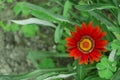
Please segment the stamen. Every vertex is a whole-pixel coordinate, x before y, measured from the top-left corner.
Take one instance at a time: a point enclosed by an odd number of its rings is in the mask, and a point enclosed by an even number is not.
[[[87,36],[83,36],[78,43],[78,46],[79,50],[86,54],[87,54],[93,50],[94,46],[94,41],[91,37]]]

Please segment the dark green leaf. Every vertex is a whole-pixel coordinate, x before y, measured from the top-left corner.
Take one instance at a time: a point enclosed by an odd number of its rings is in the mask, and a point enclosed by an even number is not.
[[[118,8],[118,22],[120,26],[120,10]]]
[[[56,21],[62,21],[63,22],[64,21],[64,22],[71,22],[62,16],[54,14],[48,11],[49,11],[39,6],[37,6],[33,4],[27,3],[24,2],[24,3],[21,4],[25,5],[28,8],[32,10],[37,11],[38,13],[41,13],[39,15],[41,15],[39,17],[41,17],[43,19],[43,16],[46,17],[46,18],[44,18],[44,19],[48,19],[49,18],[50,21],[50,18],[53,19],[53,22],[56,22]],[[47,17],[49,17],[47,18]]]
[[[99,20],[103,23],[107,25],[108,26],[116,26],[113,22],[106,17],[103,13],[96,11],[89,11],[89,14],[93,16]]]
[[[95,75],[90,75],[92,76],[88,76],[88,77],[84,79],[87,80],[106,80],[108,79],[101,78]]]
[[[120,80],[120,69],[118,69],[118,70],[114,75],[111,80]]]
[[[111,27],[113,26],[107,28],[110,30],[110,31],[120,33],[120,28],[118,27]]]
[[[110,9],[113,8],[111,9],[115,8],[115,9],[117,8],[113,5],[107,4],[93,4],[89,5],[79,5],[75,6],[78,10],[83,11],[88,11],[99,10],[106,9]]]

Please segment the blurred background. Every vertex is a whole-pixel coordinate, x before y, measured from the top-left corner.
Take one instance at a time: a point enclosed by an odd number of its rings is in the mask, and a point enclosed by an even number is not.
[[[120,1],[118,0],[0,0],[0,80],[78,80],[79,75],[78,62],[73,60],[73,58],[68,58],[68,52],[67,54],[65,45],[66,43],[65,38],[69,36],[70,36],[70,31],[74,31],[74,25],[78,25],[81,26],[81,22],[86,22],[87,25],[91,20],[93,23],[93,25],[99,25],[102,30],[108,34],[105,38],[108,42],[108,46],[106,47],[108,51],[104,56],[108,57],[110,52],[112,52],[113,48],[114,48],[119,51],[120,48],[118,44],[119,44],[120,37],[119,33],[120,19]],[[107,62],[108,59],[106,57],[106,64],[101,64],[104,65],[103,67],[100,66],[101,69],[102,70],[97,70],[96,65],[97,63],[86,66],[85,67],[86,70],[83,69],[83,72],[86,71],[85,75],[82,75],[84,79],[84,80],[120,80],[120,76],[119,79],[115,78],[116,74],[118,75],[118,77],[120,72],[118,68],[118,73],[117,73],[116,69],[116,62],[114,66],[113,65],[114,62],[112,63],[108,61],[108,63]],[[51,77],[58,76],[54,78],[56,79],[45,79],[50,77],[53,76]],[[102,74],[98,74],[98,71],[102,71]],[[118,61],[118,63],[120,59],[117,57],[116,61]],[[116,71],[115,75],[112,73]],[[120,63],[117,66],[120,67]],[[109,72],[111,72],[111,75],[109,75]],[[105,71],[107,73],[103,74]],[[113,79],[111,79],[112,75],[113,77]],[[106,66],[107,63],[109,66]],[[119,57],[120,53],[118,53]],[[105,67],[104,71],[103,69]],[[115,70],[110,70],[113,69]]]

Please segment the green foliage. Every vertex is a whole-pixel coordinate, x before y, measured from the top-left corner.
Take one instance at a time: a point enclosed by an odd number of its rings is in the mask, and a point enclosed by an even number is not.
[[[59,42],[62,36],[63,31],[63,27],[59,25],[59,26],[56,27],[54,38],[56,40],[54,40],[57,44]]]
[[[3,29],[3,30],[8,31],[17,32],[19,30],[19,26],[16,24],[6,24],[6,25],[2,22],[0,22],[0,27],[4,28]]]
[[[43,60],[42,58],[39,64],[39,67],[42,68],[54,68],[55,66],[55,65],[52,59],[50,58],[44,58]]]
[[[117,51],[117,53],[115,54],[120,55],[120,41],[118,40],[113,40],[112,44],[111,42],[111,47],[112,49],[116,49]]]
[[[23,25],[21,29],[25,37],[34,37],[39,30],[39,29],[37,25],[24,25],[24,27]]]
[[[12,3],[14,1],[12,0],[7,0],[8,3]]]
[[[28,54],[28,58],[31,62],[38,70],[21,75],[9,76],[2,76],[0,79],[4,79],[7,78],[13,80],[46,80],[47,78],[51,78],[48,80],[62,80],[67,77],[71,77],[70,78],[74,76],[75,80],[120,80],[119,73],[120,75],[119,65],[120,65],[119,61],[120,49],[120,11],[119,6],[120,0],[68,0],[48,0],[47,2],[43,2],[43,4],[40,4],[41,1],[37,0],[30,1],[30,3],[25,0],[20,0],[25,2],[14,2],[14,0],[5,0],[0,0],[0,2],[2,1],[2,4],[0,3],[0,10],[1,12],[4,7],[5,9],[5,5],[3,3],[7,2],[7,4],[9,4],[13,3],[14,7],[13,6],[13,10],[16,16],[13,18],[9,18],[12,19],[19,19],[17,20],[10,20],[15,23],[17,24],[13,24],[1,21],[0,23],[0,27],[5,31],[9,31],[16,32],[19,30],[21,30],[24,36],[27,37],[31,37],[35,38],[33,37],[39,34],[36,33],[39,33],[39,29],[38,24],[42,27],[50,26],[47,29],[51,28],[54,29],[54,35],[53,33],[55,43],[53,47],[53,50],[49,51],[41,51],[43,50],[38,51],[30,50]],[[101,59],[99,63],[84,65],[78,65],[78,63],[74,62],[75,64],[71,63],[74,61],[68,59],[68,55],[66,52],[65,46],[66,42],[65,41],[65,37],[70,35],[70,31],[74,31],[74,25],[78,25],[80,26],[82,22],[84,22],[89,23],[87,22],[92,21],[94,26],[95,24],[99,25],[101,29],[107,33],[107,37],[103,38],[108,40],[108,44],[110,45],[109,50]],[[64,68],[56,69],[56,67],[60,67],[61,65],[62,64],[54,63],[54,61],[59,61],[59,62],[64,64],[64,62],[64,61],[68,61],[68,63],[65,63],[68,66],[70,66],[68,70],[68,67],[62,65],[62,66],[67,68]],[[24,26],[19,27],[18,23],[19,24]],[[59,76],[62,72],[67,74],[63,74]],[[33,4],[33,2],[35,3],[37,4]],[[65,59],[63,62],[64,57]],[[98,72],[98,74],[95,73]],[[42,44],[37,44],[40,45]]]
[[[120,10],[118,10],[118,22],[120,26]]]
[[[65,17],[69,16],[69,10],[71,9],[72,5],[72,3],[68,0],[66,0],[65,5],[64,3],[64,7],[63,16]]]
[[[59,43],[56,47],[56,49],[61,52],[64,53],[65,53],[66,49],[64,45],[65,45],[66,41],[62,40],[61,39]]]
[[[120,45],[119,47],[120,43],[118,40],[114,40],[111,44],[111,48],[114,49],[120,49]]]
[[[16,32],[19,30],[19,26],[16,24],[12,24],[11,27],[11,31]]]
[[[75,7],[79,10],[88,11],[99,10],[106,9],[115,8],[115,9],[117,8],[113,5],[107,4],[96,4],[98,5],[94,4],[96,5],[92,4],[93,5],[89,4],[91,5],[86,4],[88,5],[78,5]]]
[[[109,80],[107,79],[101,78],[95,75],[91,76],[90,76],[85,79],[86,80]]]
[[[101,60],[101,62],[96,65],[97,69],[98,69],[98,73],[101,78],[109,79],[113,76],[113,72],[117,71],[116,70],[116,62],[111,62],[105,57],[104,56]]]
[[[114,75],[111,80],[120,80],[120,75],[119,77],[120,71],[120,69],[118,69],[118,70]]]
[[[48,51],[31,51],[30,49],[29,54],[28,54],[28,59],[30,59],[32,63],[34,64],[35,67],[39,69],[40,67],[39,63],[36,62],[39,60],[41,61],[43,59],[44,60],[45,59],[46,62],[46,59],[48,59],[53,57],[59,58],[59,57],[61,58],[64,57],[65,58],[69,56],[66,53],[62,53],[62,54],[59,53],[58,52],[50,52],[50,51],[48,52]],[[50,64],[52,64],[52,67],[54,64],[53,64],[53,61],[51,60],[51,63]],[[45,65],[48,65],[45,63]],[[44,61],[42,62],[43,63]],[[47,66],[46,67],[47,67]]]
[[[14,7],[14,9],[13,9],[15,13],[16,17],[19,13],[20,14],[21,11],[24,16],[25,16],[29,14],[30,10],[26,7],[24,7],[26,6],[21,3],[17,3]]]

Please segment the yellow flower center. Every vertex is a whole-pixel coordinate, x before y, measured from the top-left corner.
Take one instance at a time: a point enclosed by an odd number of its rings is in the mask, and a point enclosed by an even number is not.
[[[83,36],[79,42],[78,45],[79,50],[82,51],[82,52],[87,54],[88,53],[92,51],[94,46],[94,42],[92,38],[88,36]]]

